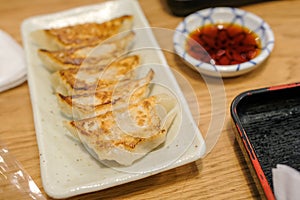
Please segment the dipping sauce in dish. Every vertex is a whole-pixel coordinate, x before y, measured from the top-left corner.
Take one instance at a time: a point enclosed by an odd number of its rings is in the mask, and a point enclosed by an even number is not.
[[[214,60],[214,64],[219,65],[231,65],[238,64],[249,61],[255,57],[260,53],[261,49],[261,43],[259,37],[252,31],[245,27],[236,24],[228,23],[229,24],[223,23],[225,24],[219,23],[221,24],[209,24],[198,28],[191,32],[186,42],[186,49],[187,53],[196,59],[205,62],[210,63],[212,58]]]

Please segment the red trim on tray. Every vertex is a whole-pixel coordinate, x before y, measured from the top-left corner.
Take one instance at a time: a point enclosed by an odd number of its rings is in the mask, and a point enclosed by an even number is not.
[[[234,108],[234,112],[237,116],[237,110],[235,106]]]
[[[248,139],[247,135],[245,134],[243,130],[241,130],[239,125],[236,122],[236,126],[244,144],[245,149],[246,149],[249,156],[251,160],[253,166],[255,170],[264,191],[265,195],[266,196],[268,200],[275,200],[274,194],[273,193],[269,185],[264,173],[253,149],[251,144]]]
[[[290,88],[298,86],[300,86],[300,83],[293,83],[289,84],[281,85],[269,87],[268,90],[272,91],[273,90],[277,90],[281,89]]]
[[[241,137],[242,137],[242,131],[241,131],[239,126],[237,122],[236,124],[236,128],[237,126],[238,132],[239,132]]]

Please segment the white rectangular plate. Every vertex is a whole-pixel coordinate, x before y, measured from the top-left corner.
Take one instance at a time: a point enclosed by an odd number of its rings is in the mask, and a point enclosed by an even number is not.
[[[25,20],[22,25],[22,36],[26,55],[28,71],[28,80],[34,116],[35,127],[40,155],[40,159],[41,175],[44,189],[49,196],[56,198],[64,198],[80,194],[96,191],[136,180],[195,161],[203,156],[205,151],[205,143],[194,121],[185,99],[175,79],[171,70],[168,66],[161,50],[160,50],[147,21],[138,3],[132,0],[121,0],[117,1],[109,1],[101,4],[78,8],[58,13],[34,17]],[[38,47],[34,45],[34,39],[29,36],[31,32],[38,29],[67,26],[67,25],[88,22],[102,22],[125,14],[134,15],[134,30],[136,34],[136,38],[133,49],[140,49],[133,52],[139,54],[143,60],[144,72],[151,67],[155,72],[155,77],[153,81],[161,87],[154,87],[153,94],[161,92],[161,89],[171,93],[175,95],[180,105],[180,112],[177,116],[169,132],[165,144],[150,153],[140,160],[128,167],[108,167],[95,160],[80,143],[72,139],[67,130],[63,127],[62,122],[65,118],[61,114],[51,87],[50,74],[43,66],[37,54]],[[146,27],[145,29],[136,29]]]

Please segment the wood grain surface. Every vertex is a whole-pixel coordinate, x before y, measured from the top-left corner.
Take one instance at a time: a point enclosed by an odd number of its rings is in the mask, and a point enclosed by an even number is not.
[[[186,165],[140,180],[101,191],[78,196],[70,199],[260,199],[259,195],[248,168],[234,136],[229,109],[231,101],[241,92],[252,89],[300,81],[299,51],[300,45],[300,1],[273,1],[241,7],[260,16],[273,28],[275,36],[275,47],[269,59],[259,68],[245,75],[234,78],[228,78],[223,80],[226,97],[224,106],[225,114],[225,121],[219,138],[211,152],[202,159]],[[0,142],[6,146],[11,156],[19,162],[37,185],[47,199],[52,199],[44,193],[40,172],[39,157],[28,85],[25,83],[16,88],[0,93]],[[28,1],[20,0],[0,0],[0,28],[8,33],[21,44],[20,26],[23,20],[32,16],[56,12],[75,7],[99,3],[99,0],[32,0]],[[191,85],[192,89],[182,88],[192,108],[199,108],[200,112],[199,119],[199,128],[205,137],[211,123],[212,114],[211,101],[207,83],[215,84],[213,80],[203,77],[191,70],[176,56],[171,52],[165,52],[169,65],[185,79]],[[174,16],[170,14],[164,0],[140,0],[139,2],[151,26],[174,30],[183,18]],[[16,189],[8,189],[2,185],[0,189],[0,199],[28,199],[28,195],[19,195]],[[164,36],[157,34],[157,38],[160,42],[164,42]],[[196,95],[196,101],[190,101],[192,95]]]

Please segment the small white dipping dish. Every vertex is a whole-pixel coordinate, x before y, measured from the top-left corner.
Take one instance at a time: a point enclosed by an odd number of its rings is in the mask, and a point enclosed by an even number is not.
[[[250,71],[258,67],[270,54],[274,46],[274,35],[269,25],[261,18],[249,12],[237,8],[227,7],[217,7],[215,8],[210,8],[198,11],[186,17],[177,27],[173,38],[173,42],[176,53],[185,61],[188,63],[188,66],[202,74],[217,77],[232,77],[241,75]],[[191,32],[208,24],[234,24],[248,29],[253,32],[259,37],[261,50],[257,56],[250,60],[239,64],[229,65],[216,65],[213,61],[209,63],[196,59],[189,54],[186,49],[186,42]]]

